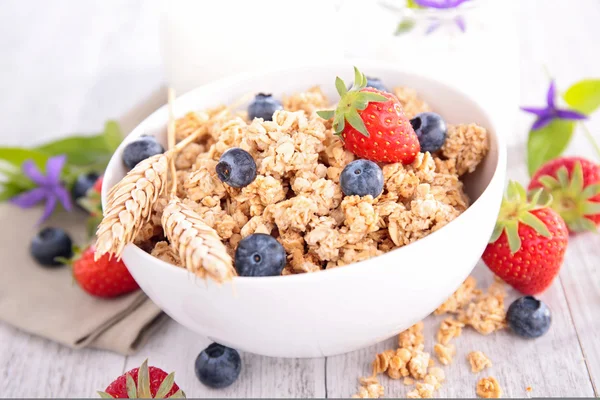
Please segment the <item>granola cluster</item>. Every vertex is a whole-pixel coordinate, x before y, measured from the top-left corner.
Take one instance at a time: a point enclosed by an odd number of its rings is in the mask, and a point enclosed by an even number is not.
[[[176,121],[176,138],[180,141],[194,133],[200,133],[199,138],[181,151],[176,160],[178,195],[184,204],[200,215],[205,223],[216,230],[232,257],[239,240],[254,233],[271,234],[279,240],[287,252],[288,262],[282,273],[286,275],[319,271],[326,268],[334,268],[361,261],[416,241],[441,228],[462,213],[470,205],[460,178],[465,172],[473,171],[486,154],[489,145],[486,129],[473,124],[449,126],[446,144],[437,154],[420,153],[410,166],[399,163],[382,165],[385,181],[384,192],[378,197],[344,196],[339,185],[339,176],[344,167],[356,157],[344,149],[343,142],[331,130],[331,121],[320,118],[315,111],[326,108],[330,102],[318,87],[283,98],[284,109],[274,113],[272,121],[248,120],[245,113],[222,106],[207,110],[191,112]],[[221,155],[231,147],[239,147],[251,154],[257,165],[257,178],[249,185],[239,190],[222,183],[216,175],[215,167]],[[160,220],[166,199],[161,199],[154,208],[152,218],[141,231],[134,243],[162,260],[178,265],[180,260],[169,250],[161,229]],[[411,88],[397,88],[395,92],[409,116],[431,109]]]

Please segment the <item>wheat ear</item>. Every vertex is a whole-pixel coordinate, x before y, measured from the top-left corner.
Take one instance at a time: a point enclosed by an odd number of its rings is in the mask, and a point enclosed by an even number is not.
[[[95,258],[99,258],[104,254],[109,253],[119,258],[125,246],[134,241],[143,225],[149,220],[153,206],[157,200],[165,191],[167,186],[169,163],[173,166],[173,180],[176,180],[173,161],[176,154],[196,139],[202,133],[198,131],[189,136],[174,146],[174,135],[169,136],[169,150],[163,154],[153,156],[141,162],[135,167],[116,185],[109,191],[103,219],[97,230],[97,235]],[[169,89],[169,131],[174,130],[174,124],[171,104],[174,97],[173,91]]]
[[[205,223],[200,216],[176,197],[172,197],[165,209],[161,220],[165,233],[173,248],[179,256],[183,265],[198,276],[203,278],[207,275],[219,283],[225,281],[236,275],[231,258],[216,231]]]
[[[174,250],[179,256],[184,267],[203,279],[208,275],[217,282],[221,282],[231,279],[235,274],[231,258],[216,231],[205,223],[199,215],[187,206],[176,196],[177,188],[177,182],[175,171],[174,158],[170,162],[172,181],[170,193],[170,201],[163,211],[161,222],[166,236]],[[169,148],[173,148],[175,141],[175,125],[172,106],[175,92],[169,90],[169,111],[168,138]]]
[[[167,182],[169,156],[165,154],[159,154],[142,161],[134,168],[116,185],[108,192],[106,208],[103,219],[98,228],[95,254],[96,260],[107,252],[119,258],[125,246],[135,239],[144,223],[150,219],[152,207],[165,190]]]

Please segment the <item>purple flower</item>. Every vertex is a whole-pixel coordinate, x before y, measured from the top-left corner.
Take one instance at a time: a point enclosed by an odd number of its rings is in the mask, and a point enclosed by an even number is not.
[[[22,167],[23,173],[35,183],[38,187],[13,197],[10,201],[14,204],[25,209],[33,207],[42,201],[45,201],[45,207],[44,214],[38,222],[39,225],[46,220],[52,213],[59,201],[66,210],[70,211],[72,207],[70,196],[68,192],[62,184],[60,179],[60,175],[66,160],[66,156],[62,155],[48,159],[46,166],[46,176],[43,175],[31,159],[23,162]]]
[[[422,7],[425,7],[439,9],[445,9],[454,8],[459,6],[463,3],[470,0],[414,0],[416,4]]]
[[[521,110],[538,116],[532,127],[532,130],[537,130],[549,124],[553,119],[568,120],[582,120],[587,119],[587,115],[571,110],[557,108],[555,104],[555,92],[556,92],[554,79],[552,80],[547,93],[546,107],[521,107]]]

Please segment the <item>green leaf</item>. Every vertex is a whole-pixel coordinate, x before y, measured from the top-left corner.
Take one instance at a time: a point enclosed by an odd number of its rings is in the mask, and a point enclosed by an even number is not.
[[[521,246],[521,240],[518,234],[518,221],[508,221],[506,224],[506,228],[507,238],[511,254],[515,254],[519,250]]]
[[[489,243],[493,243],[497,241],[501,235],[504,230],[504,225],[499,223],[495,225],[493,232],[489,240]]]
[[[584,217],[576,219],[569,224],[569,227],[572,231],[577,232],[596,232],[598,231],[596,226],[595,223],[588,219]]]
[[[600,107],[600,79],[587,79],[578,82],[573,85],[565,92],[563,97],[567,104],[576,110],[585,114],[591,114]]]
[[[116,121],[112,120],[108,120],[105,124],[104,132],[103,135],[106,143],[107,149],[111,154],[114,153],[123,140],[124,136],[121,129],[119,125]]]
[[[0,159],[20,169],[22,164],[27,160],[32,160],[41,170],[45,170],[45,166],[49,158],[49,155],[39,151],[27,149],[11,147],[0,147]]]
[[[347,93],[347,89],[345,84],[343,80],[339,77],[336,77],[335,84],[336,89],[341,97],[345,95]]]
[[[600,214],[600,203],[588,201],[584,205],[582,211],[583,215],[593,215]]]
[[[587,186],[583,191],[581,197],[584,199],[589,199],[599,194],[600,194],[600,182],[599,184],[595,184]]]
[[[335,111],[333,110],[320,110],[322,111],[317,111],[317,115],[326,120],[328,120],[335,116]]]
[[[106,398],[113,399],[113,397],[109,394],[105,392],[99,391],[97,392],[101,399],[102,398]]]
[[[82,166],[87,166],[94,165],[96,170],[101,170],[105,168],[112,155],[122,140],[122,134],[118,124],[114,121],[108,121],[105,126],[104,132],[98,135],[86,136],[71,136],[39,146],[34,149],[50,156],[56,156],[62,154],[67,155],[67,163],[71,165]]]
[[[133,378],[130,374],[126,374],[126,385],[127,393],[129,398],[138,398],[136,384]],[[138,376],[138,381],[139,379],[139,374]]]
[[[581,162],[577,161],[571,174],[570,181],[568,185],[567,192],[573,196],[577,196],[578,194],[582,192],[584,183],[583,176],[582,167]]]
[[[186,398],[186,396],[184,392],[180,389],[171,396],[169,397],[172,398]]]
[[[172,372],[166,376],[162,382],[158,389],[156,393],[155,398],[165,398],[166,396],[171,390],[174,384],[174,373]]]
[[[536,216],[529,212],[525,212],[521,217],[521,222],[529,226],[535,230],[539,235],[550,238],[551,234],[546,225]]]
[[[395,36],[398,36],[408,32],[413,29],[416,23],[414,19],[410,18],[406,18],[399,23],[394,33]]]
[[[538,168],[546,162],[559,156],[566,148],[573,134],[575,124],[571,121],[557,120],[553,120],[546,126],[540,129],[530,131],[527,147],[527,161],[529,174],[533,175]]]
[[[139,398],[151,398],[150,385],[149,371],[147,358],[142,364],[138,371],[138,383],[137,387],[138,393]]]
[[[351,109],[346,113],[345,117],[349,124],[355,129],[365,136],[368,137],[370,136],[363,121],[360,117],[356,109]]]
[[[551,189],[558,188],[560,185],[558,181],[552,176],[548,175],[543,175],[545,176],[542,176],[538,179],[541,184],[547,189]]]
[[[25,190],[11,182],[7,182],[9,183],[5,183],[2,185],[2,189],[0,192],[0,202],[3,202],[8,200],[25,191]]]
[[[333,124],[333,127],[336,134],[340,134],[344,129],[345,125],[345,121],[344,114],[342,113],[336,113]]]
[[[384,96],[380,94],[372,92],[360,92],[357,97],[362,101],[364,101],[368,103],[371,102],[385,102],[389,100]]]

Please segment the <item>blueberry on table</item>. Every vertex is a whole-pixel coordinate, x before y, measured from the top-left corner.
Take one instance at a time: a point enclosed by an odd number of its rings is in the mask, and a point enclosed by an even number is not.
[[[506,317],[509,327],[518,335],[527,338],[536,338],[545,334],[550,328],[552,318],[550,309],[546,304],[532,296],[525,296],[516,300],[509,306]]]
[[[284,248],[276,239],[269,235],[260,233],[256,233],[246,237],[240,241],[236,250],[234,263],[238,275],[258,277],[263,276],[276,276],[280,275],[286,263],[286,253]]]
[[[54,267],[62,265],[63,264],[55,259],[58,257],[69,259],[73,256],[73,244],[71,238],[63,229],[48,227],[41,230],[32,240],[30,246],[30,253],[37,262],[43,266]]]
[[[195,372],[198,379],[206,386],[217,389],[228,387],[238,378],[241,370],[241,359],[239,353],[235,350],[216,343],[213,343],[199,354],[195,362]]]
[[[255,180],[257,172],[256,164],[252,156],[247,152],[240,148],[231,148],[224,153],[220,158],[219,162],[216,167],[217,174],[220,180],[232,187],[239,188],[247,186]]]
[[[343,170],[340,176],[340,186],[345,195],[350,196],[354,195],[363,196],[370,195],[375,198],[381,194],[383,190],[384,179],[382,170],[377,164],[369,160],[359,159],[348,164]]]
[[[270,94],[258,93],[250,104],[248,108],[248,117],[251,121],[255,118],[261,118],[265,121],[271,121],[273,115],[275,111],[283,109],[281,102],[277,100]]]
[[[422,152],[428,152],[432,153],[440,149],[444,145],[447,134],[447,129],[446,124],[440,115],[432,112],[424,112],[415,116],[410,122],[418,138]]]
[[[162,145],[158,143],[154,137],[150,136],[142,136],[137,140],[128,144],[123,151],[122,159],[127,168],[132,169],[140,162],[152,156],[164,153],[165,150]]]
[[[86,196],[87,192],[94,186],[99,177],[99,174],[95,172],[90,172],[90,173],[79,175],[76,180],[72,188],[71,193],[74,202],[77,203],[78,200]]]

